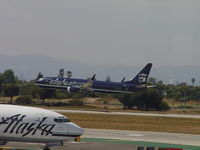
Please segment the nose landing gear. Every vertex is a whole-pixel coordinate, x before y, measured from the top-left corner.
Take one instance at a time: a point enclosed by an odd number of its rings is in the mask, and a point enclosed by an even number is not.
[[[80,142],[81,140],[80,136],[78,137],[77,137],[73,140],[76,142]]]

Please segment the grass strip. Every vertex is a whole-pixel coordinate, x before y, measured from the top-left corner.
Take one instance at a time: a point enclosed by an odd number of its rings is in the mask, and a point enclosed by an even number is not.
[[[71,113],[61,113],[63,114],[68,117],[69,117],[72,122],[74,122],[84,128],[106,129],[126,130],[141,131],[149,131],[162,132],[177,133],[196,134],[200,134],[200,119],[180,118],[157,117],[141,116],[120,115],[115,115],[95,114],[91,114]]]

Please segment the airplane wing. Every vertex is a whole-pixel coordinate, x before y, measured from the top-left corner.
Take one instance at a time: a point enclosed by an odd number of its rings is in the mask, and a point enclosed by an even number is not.
[[[125,76],[121,81],[122,84],[125,80]]]
[[[142,89],[147,88],[155,88],[157,86],[155,85],[149,85],[141,84],[143,85],[139,85],[136,87]]]
[[[96,74],[94,74],[92,78],[88,80],[88,82],[81,86],[80,90],[84,91],[88,91],[92,92],[93,91],[92,88],[91,88],[96,76]]]

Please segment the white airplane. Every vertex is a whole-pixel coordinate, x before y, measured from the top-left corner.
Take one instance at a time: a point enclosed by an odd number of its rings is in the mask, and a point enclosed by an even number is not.
[[[82,135],[85,132],[82,128],[77,125],[73,123],[66,117],[65,116],[58,113],[43,109],[31,107],[21,106],[12,105],[0,104],[0,145],[4,145],[8,142],[11,141],[26,142],[41,143],[45,143],[43,150],[50,150],[50,148],[48,147],[55,146],[63,146],[63,142],[66,141],[71,140]]]

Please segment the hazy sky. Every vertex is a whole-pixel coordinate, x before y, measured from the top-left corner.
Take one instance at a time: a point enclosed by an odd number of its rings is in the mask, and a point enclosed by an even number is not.
[[[49,56],[58,58],[74,60],[90,64],[114,64],[137,65],[145,64],[147,62],[152,62],[157,65],[200,65],[199,57],[200,57],[200,0],[0,0],[0,54],[9,55],[34,54]]]

